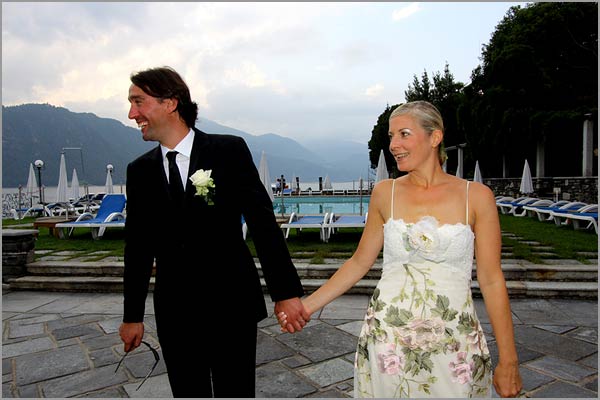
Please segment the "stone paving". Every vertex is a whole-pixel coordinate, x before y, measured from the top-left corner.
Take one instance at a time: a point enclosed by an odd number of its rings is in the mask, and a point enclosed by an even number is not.
[[[137,386],[155,362],[151,352],[142,346],[127,357],[116,373],[115,368],[123,352],[118,333],[122,310],[122,294],[33,292],[3,292],[2,397],[139,397],[172,397],[162,359],[146,383],[136,392]],[[366,295],[344,295],[319,312],[302,332],[294,335],[280,333],[275,317],[270,317],[259,324],[256,373],[257,379],[256,397],[264,398],[283,397],[353,397],[353,361],[357,338],[368,300]],[[513,299],[511,304],[525,393],[529,397],[597,398],[597,373],[598,363],[597,340],[598,301],[547,299]],[[481,299],[474,299],[495,364],[497,360],[497,351],[491,327]],[[158,349],[151,297],[147,301],[146,340]],[[268,306],[271,311],[273,306],[267,295]]]

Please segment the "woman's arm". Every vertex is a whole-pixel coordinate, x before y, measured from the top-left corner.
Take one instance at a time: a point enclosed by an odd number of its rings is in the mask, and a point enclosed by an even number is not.
[[[493,194],[489,188],[481,184],[471,184],[471,197],[474,212],[475,251],[477,266],[477,278],[485,303],[487,312],[495,335],[499,356],[498,365],[494,372],[494,383],[497,393],[503,397],[514,397],[520,392],[522,385],[518,367],[518,358],[515,346],[513,325],[506,283],[501,268],[501,238],[499,220]]]
[[[390,198],[391,181],[386,181],[374,186],[369,206],[369,215],[364,230],[357,248],[352,257],[345,262],[335,274],[316,291],[302,301],[309,315],[320,309],[344,293],[360,280],[369,270],[377,259],[383,245],[383,225],[385,221],[383,215],[387,215],[386,206],[390,207],[386,200]]]

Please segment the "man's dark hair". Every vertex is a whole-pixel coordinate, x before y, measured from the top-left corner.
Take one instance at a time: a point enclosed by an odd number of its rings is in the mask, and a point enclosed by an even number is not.
[[[140,88],[147,94],[153,97],[158,98],[160,102],[165,99],[176,99],[178,103],[176,110],[181,118],[189,128],[194,127],[197,119],[198,111],[197,103],[192,102],[188,86],[179,74],[169,66],[164,67],[152,68],[132,74],[130,78],[131,82]]]

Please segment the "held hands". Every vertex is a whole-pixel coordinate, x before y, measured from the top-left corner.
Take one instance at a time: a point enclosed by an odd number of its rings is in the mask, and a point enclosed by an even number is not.
[[[517,397],[520,393],[522,389],[522,381],[519,372],[518,363],[505,364],[499,363],[494,372],[493,383],[497,393],[502,397]]]
[[[298,297],[277,302],[275,303],[275,314],[277,315],[278,321],[281,326],[281,331],[284,332],[292,333],[301,331],[304,326],[310,321],[310,315],[307,311]]]

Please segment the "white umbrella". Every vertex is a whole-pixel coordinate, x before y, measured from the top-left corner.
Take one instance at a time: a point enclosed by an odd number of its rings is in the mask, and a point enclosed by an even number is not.
[[[387,168],[383,148],[380,153],[380,154],[376,171],[376,176],[375,183],[389,178],[389,174]]]
[[[455,176],[458,177],[462,177],[462,173],[460,169],[460,166],[461,165],[457,166],[457,168]]]
[[[265,188],[272,202],[274,199],[273,192],[271,186],[271,180],[267,162],[265,153],[266,152],[262,151],[261,160],[260,158],[258,173],[259,173],[259,177]]]
[[[525,162],[522,176],[520,186],[520,192],[524,194],[527,194],[535,192],[534,191],[531,174],[529,166],[527,160],[525,160]]]
[[[326,190],[333,190],[332,184],[330,179],[329,176],[330,175],[326,175],[323,185],[323,189]]]
[[[112,175],[110,170],[108,170],[107,173],[105,185],[105,193],[108,194],[112,194],[114,193],[114,189],[112,179]]]
[[[476,182],[483,183],[482,175],[480,170],[478,161],[476,161],[474,176],[473,181]]]
[[[33,164],[30,163],[30,167],[29,172],[26,189],[26,194],[30,200],[30,207],[32,204],[33,195],[37,192],[38,188],[37,181],[35,175]]]
[[[67,194],[68,188],[66,164],[64,153],[62,153],[60,160],[59,175],[59,179],[57,189],[57,193],[56,202],[61,203],[65,203],[69,200]]]
[[[80,197],[80,190],[78,178],[77,174],[76,169],[73,169],[71,185],[71,196],[75,201],[79,199]]]

